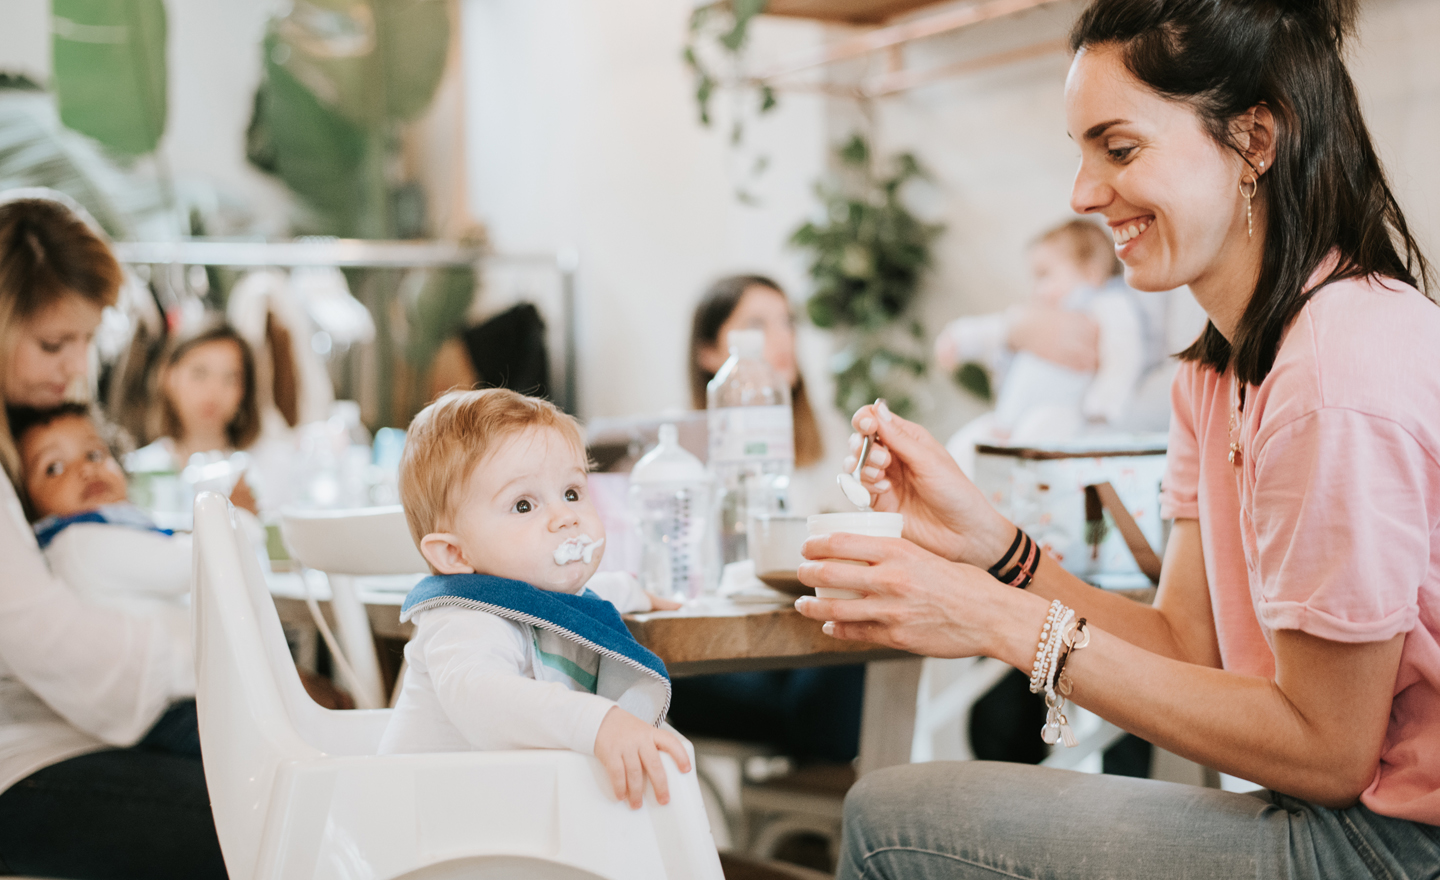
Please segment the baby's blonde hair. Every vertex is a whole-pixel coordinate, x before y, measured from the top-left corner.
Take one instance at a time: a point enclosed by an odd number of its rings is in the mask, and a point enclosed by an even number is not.
[[[408,428],[398,476],[398,488],[410,530],[418,547],[424,536],[444,530],[450,525],[458,498],[476,464],[495,449],[500,442],[533,427],[558,431],[584,459],[585,438],[578,422],[547,401],[518,394],[505,388],[448,392],[417,413]]]
[[[1032,247],[1055,242],[1062,243],[1069,248],[1071,257],[1077,266],[1093,270],[1107,278],[1122,274],[1123,266],[1115,254],[1113,237],[1096,223],[1089,220],[1076,218],[1062,223],[1043,232],[1032,242]]]

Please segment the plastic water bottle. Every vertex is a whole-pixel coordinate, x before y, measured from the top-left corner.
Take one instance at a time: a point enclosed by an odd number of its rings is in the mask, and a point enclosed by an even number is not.
[[[793,417],[790,390],[764,359],[764,332],[760,330],[736,330],[726,336],[730,356],[707,387],[709,443],[709,466],[718,481],[722,563],[727,564],[747,559],[746,529],[748,518],[786,511],[789,479],[794,467]]]
[[[659,429],[659,444],[636,463],[630,475],[629,505],[640,530],[642,542],[641,581],[646,590],[663,597],[692,598],[712,591],[719,581],[711,516],[713,491],[713,479],[702,463],[678,444],[676,425],[664,424]]]

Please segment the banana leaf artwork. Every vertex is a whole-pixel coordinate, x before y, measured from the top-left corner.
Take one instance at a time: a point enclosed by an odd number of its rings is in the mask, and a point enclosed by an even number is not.
[[[126,156],[140,156],[154,152],[165,130],[167,118],[166,12],[162,0],[52,0],[53,87],[57,97],[60,118],[67,127],[92,137],[114,153]]]

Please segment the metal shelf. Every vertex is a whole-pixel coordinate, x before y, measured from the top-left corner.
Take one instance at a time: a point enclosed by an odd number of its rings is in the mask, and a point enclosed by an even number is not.
[[[282,241],[200,238],[145,242],[115,241],[113,248],[119,261],[134,264],[175,264],[243,267],[293,267],[320,266],[390,268],[432,268],[476,265],[481,262],[515,264],[561,265],[567,258],[557,253],[516,254],[496,254],[480,246],[454,242],[365,240],[316,237]]]
[[[250,239],[186,238],[169,241],[118,241],[111,244],[118,261],[131,265],[220,266],[238,268],[292,268],[329,266],[347,268],[417,268],[534,266],[554,268],[561,278],[561,319],[563,323],[563,381],[561,407],[574,414],[578,409],[578,351],[575,286],[579,255],[572,249],[532,253],[495,253],[482,246],[455,242],[345,239],[324,237],[302,238],[293,240],[271,241]]]

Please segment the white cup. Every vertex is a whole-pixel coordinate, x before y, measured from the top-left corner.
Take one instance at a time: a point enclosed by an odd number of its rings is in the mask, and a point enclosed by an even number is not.
[[[902,536],[904,520],[903,514],[871,511],[845,513],[821,514],[808,517],[807,526],[810,537],[836,533],[847,533],[873,537],[898,538]],[[830,599],[850,599],[861,598],[862,594],[854,590],[823,587],[816,587],[816,597]],[[830,561],[864,566],[869,564],[861,561],[835,559]]]

